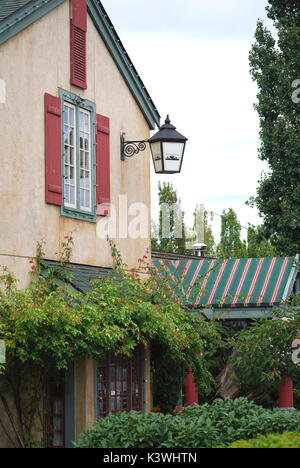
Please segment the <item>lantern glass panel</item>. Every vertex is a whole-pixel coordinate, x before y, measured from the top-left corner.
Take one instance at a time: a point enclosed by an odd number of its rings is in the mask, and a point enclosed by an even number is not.
[[[166,171],[175,172],[179,172],[184,148],[184,143],[172,142],[165,142],[163,143],[164,165],[164,170]]]
[[[162,172],[162,163],[161,146],[160,142],[155,142],[150,144],[152,156],[155,169],[155,172]]]

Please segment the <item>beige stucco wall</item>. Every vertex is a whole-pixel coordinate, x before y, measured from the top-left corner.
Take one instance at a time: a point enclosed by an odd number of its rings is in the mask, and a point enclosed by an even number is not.
[[[97,224],[75,220],[60,215],[60,208],[45,203],[44,106],[44,92],[58,96],[58,87],[78,94],[96,104],[96,112],[109,117],[111,128],[110,140],[111,158],[111,200],[117,211],[117,221],[119,195],[127,195],[128,206],[135,202],[144,203],[148,208],[150,217],[150,157],[148,151],[125,161],[120,162],[120,130],[126,131],[126,139],[149,139],[149,126],[105,46],[90,17],[88,17],[87,48],[87,91],[70,85],[70,64],[69,31],[70,1],[64,3],[0,46],[0,78],[1,82],[0,115],[0,265],[8,267],[19,280],[19,288],[29,284],[30,258],[35,256],[38,241],[43,241],[46,258],[55,259],[66,234],[72,232],[74,243],[72,261],[76,263],[108,267],[113,265],[107,241],[96,236]],[[76,433],[80,432],[94,417],[94,406],[93,367],[91,361],[85,360],[76,364],[75,394],[76,402]],[[138,260],[150,246],[150,222],[147,239],[114,239],[128,268],[138,267]],[[146,410],[151,409],[150,362],[148,353],[146,359],[147,378],[146,387]],[[0,446],[7,445],[0,430]]]
[[[150,208],[150,159],[148,151],[121,164],[120,157],[120,131],[125,130],[127,139],[149,139],[149,129],[146,121],[89,16],[87,38],[87,90],[82,90],[70,84],[69,15],[70,4],[68,0],[0,46],[0,79],[5,82],[5,102],[0,105],[0,156],[1,160],[0,183],[0,265],[6,265],[21,279],[20,287],[27,285],[29,264],[27,258],[35,255],[37,241],[44,239],[46,258],[54,259],[66,233],[72,232],[74,240],[72,261],[77,263],[111,267],[112,261],[107,241],[96,238],[96,224],[71,219],[60,216],[60,207],[45,204],[44,125],[44,92],[57,96],[59,87],[95,102],[97,113],[110,117],[111,129],[111,201],[116,206],[118,219],[118,194],[127,195],[128,203],[141,202]],[[149,245],[149,239],[128,239],[116,239],[116,244],[129,268],[136,267],[138,258],[143,256]]]

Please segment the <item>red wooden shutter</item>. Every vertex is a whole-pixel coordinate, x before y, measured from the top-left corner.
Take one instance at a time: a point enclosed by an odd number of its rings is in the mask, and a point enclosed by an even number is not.
[[[87,88],[86,65],[86,42],[87,20],[87,9],[86,0],[72,0],[72,16],[70,26],[70,42],[71,64],[71,83],[83,89]]]
[[[45,93],[44,97],[45,107],[45,166],[46,202],[57,205],[62,205],[62,158],[61,131],[61,101],[58,97]]]
[[[109,216],[110,214],[110,159],[110,123],[109,118],[96,114],[97,127],[96,125],[97,132],[96,135],[96,180],[97,188],[96,192],[97,212],[98,215]]]

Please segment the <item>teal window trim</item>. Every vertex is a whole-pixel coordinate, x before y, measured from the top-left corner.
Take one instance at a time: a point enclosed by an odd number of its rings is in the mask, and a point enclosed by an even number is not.
[[[70,363],[65,375],[65,448],[73,448],[73,443],[75,440],[75,387],[74,366],[74,362]]]
[[[61,99],[62,116],[63,114],[64,101],[71,104],[76,108],[76,122],[79,122],[79,111],[82,109],[90,112],[90,118],[91,126],[90,130],[91,136],[91,202],[92,206],[91,213],[80,209],[79,207],[75,208],[66,207],[64,204],[64,142],[63,134],[64,134],[63,122],[62,118],[62,177],[63,199],[63,203],[61,207],[61,216],[69,217],[74,219],[96,223],[96,107],[94,103],[86,99],[79,104],[76,101],[76,94],[70,92],[59,88],[59,96]],[[77,207],[80,202],[80,186],[79,182],[80,178],[80,154],[79,135],[78,124],[76,130],[76,173],[77,185],[76,183],[77,194],[76,198],[77,202]]]

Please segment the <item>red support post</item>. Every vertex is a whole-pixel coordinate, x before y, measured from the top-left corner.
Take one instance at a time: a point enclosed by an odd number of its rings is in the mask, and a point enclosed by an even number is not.
[[[184,391],[185,399],[185,406],[193,406],[194,404],[198,404],[198,395],[194,381],[193,374],[190,368],[189,371],[185,373],[185,387]]]
[[[293,384],[292,380],[288,377],[284,376],[279,384],[278,390],[279,396],[279,408],[292,408],[294,407],[293,396]]]

